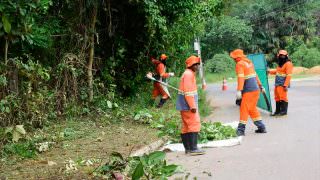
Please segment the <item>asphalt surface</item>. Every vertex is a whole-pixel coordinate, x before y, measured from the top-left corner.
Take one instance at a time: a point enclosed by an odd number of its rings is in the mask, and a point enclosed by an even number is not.
[[[315,78],[292,81],[289,91],[289,105],[287,117],[277,118],[270,117],[268,113],[262,112],[262,116],[267,128],[268,133],[264,134],[254,134],[256,128],[250,119],[247,125],[246,134],[241,145],[230,147],[205,149],[207,155],[197,156],[188,156],[181,152],[172,152],[167,154],[168,163],[173,163],[182,165],[185,170],[184,173],[177,174],[169,179],[177,179],[192,179],[207,180],[211,179],[218,180],[320,180],[320,76]],[[231,122],[238,121],[239,113],[239,109],[235,104],[235,83],[229,83],[227,91],[221,91],[221,84],[217,85],[209,85],[207,90],[208,95],[215,110],[213,114],[207,118],[212,121]],[[273,91],[273,86],[271,82],[270,89]],[[272,99],[273,107],[276,102]],[[273,97],[273,92],[271,92],[271,97]]]

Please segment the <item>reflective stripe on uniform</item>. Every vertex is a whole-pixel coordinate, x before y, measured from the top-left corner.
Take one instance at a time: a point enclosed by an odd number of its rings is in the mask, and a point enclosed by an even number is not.
[[[247,79],[252,78],[257,76],[255,75],[257,74],[252,74],[244,76],[246,80]]]
[[[285,77],[287,76],[287,74],[277,73],[276,72],[276,76]],[[290,73],[290,75],[291,75],[291,74]]]

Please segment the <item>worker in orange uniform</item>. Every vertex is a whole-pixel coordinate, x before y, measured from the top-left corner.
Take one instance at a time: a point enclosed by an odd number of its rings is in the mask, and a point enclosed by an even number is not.
[[[268,70],[268,73],[271,74],[276,75],[275,79],[275,83],[274,96],[276,103],[276,111],[271,115],[274,116],[282,116],[287,115],[288,105],[288,100],[287,93],[290,82],[293,69],[293,65],[291,61],[288,57],[288,52],[285,50],[280,50],[277,55],[278,63],[278,67],[275,69]]]
[[[196,73],[199,69],[200,62],[200,58],[194,56],[190,56],[186,61],[186,69],[181,78],[178,96],[176,106],[177,110],[179,110],[181,115],[182,121],[181,137],[186,153],[192,155],[201,155],[206,153],[197,147],[197,141],[201,126],[198,105],[198,98],[196,80]]]
[[[240,119],[237,130],[237,136],[244,136],[248,117],[250,116],[254,123],[257,127],[256,133],[266,133],[266,129],[259,112],[256,106],[259,98],[260,90],[264,91],[260,81],[255,71],[253,63],[249,60],[241,49],[236,49],[230,53],[230,57],[233,58],[236,63],[236,71],[238,84],[237,85],[237,93],[236,95],[237,99],[241,99],[240,112]]]
[[[166,79],[172,76],[174,76],[174,72],[166,73],[166,61],[168,57],[164,54],[163,53],[160,57],[160,60],[154,59],[152,57],[152,61],[155,66],[155,71],[154,78],[159,81],[166,82]],[[162,85],[158,82],[154,82],[154,88],[152,92],[152,98],[153,102],[160,94],[161,96],[161,98],[159,103],[156,107],[161,108],[170,96],[169,92],[167,87]]]

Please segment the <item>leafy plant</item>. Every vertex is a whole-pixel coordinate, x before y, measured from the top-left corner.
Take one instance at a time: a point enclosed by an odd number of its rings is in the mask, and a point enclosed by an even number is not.
[[[37,155],[37,151],[35,143],[32,141],[27,141],[23,142],[7,144],[4,146],[3,155],[7,156],[10,155],[17,155],[23,158],[33,158]]]
[[[236,130],[229,126],[222,125],[222,123],[220,122],[213,122],[215,123],[209,122],[205,122],[207,123],[202,123],[201,127],[200,136],[200,142],[202,142],[202,143],[214,140],[220,140],[232,138],[237,136],[236,134]]]
[[[141,110],[136,113],[135,114],[133,119],[136,121],[138,121],[142,123],[151,123],[153,119],[153,116],[149,113],[147,109],[143,110]]]
[[[215,54],[213,58],[206,61],[205,66],[206,71],[210,73],[219,73],[228,72],[234,69],[234,64],[235,64],[228,54],[224,53],[226,54]]]
[[[138,157],[134,157],[124,158],[120,153],[114,152],[110,155],[109,162],[104,165],[99,167],[94,173],[94,175],[98,176],[101,174],[106,176],[109,178],[115,178],[116,175],[120,173],[122,176],[130,177],[134,180],[138,180],[142,178],[149,179],[165,179],[175,173],[178,167],[177,165],[167,165],[165,158],[165,153],[160,151],[156,151],[144,156]]]
[[[167,165],[165,159],[165,153],[160,151],[156,151],[149,154],[150,155],[145,155],[141,157],[139,157],[138,164],[135,168],[135,169],[132,175],[132,179],[134,180],[138,180],[143,177],[144,177],[149,180],[150,179],[168,179],[165,177],[168,177],[174,174],[178,167],[177,165]]]
[[[5,133],[6,135],[11,137],[11,141],[15,143],[16,142],[17,142],[26,135],[26,132],[23,126],[24,125],[17,125],[14,127],[7,127],[5,131]]]

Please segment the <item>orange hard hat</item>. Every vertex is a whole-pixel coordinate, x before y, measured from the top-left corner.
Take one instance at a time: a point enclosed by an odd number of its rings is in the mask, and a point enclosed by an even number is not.
[[[246,57],[243,51],[244,50],[238,49],[233,50],[230,54],[230,57],[234,59],[244,57]]]
[[[195,64],[200,64],[200,58],[193,55],[191,56],[188,58],[187,58],[185,62],[187,67],[188,68]]]
[[[167,59],[167,55],[165,54],[161,54],[160,59],[162,60],[166,60]]]
[[[288,54],[289,53],[285,50],[279,50],[278,54],[277,55],[277,56],[282,55],[283,55],[287,56]]]

